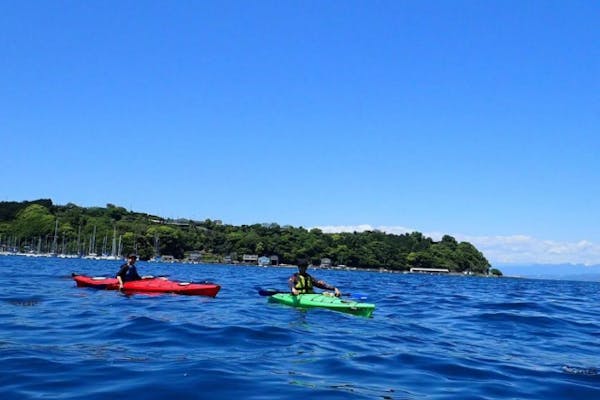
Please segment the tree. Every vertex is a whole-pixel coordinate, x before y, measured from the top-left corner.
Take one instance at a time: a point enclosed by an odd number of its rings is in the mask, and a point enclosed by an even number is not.
[[[13,225],[13,230],[14,234],[21,238],[25,239],[48,234],[53,233],[55,218],[46,207],[38,204],[32,204],[27,207],[18,213],[15,221]]]
[[[262,241],[261,241],[257,243],[256,248],[256,254],[261,255],[263,254],[265,246],[264,245]]]

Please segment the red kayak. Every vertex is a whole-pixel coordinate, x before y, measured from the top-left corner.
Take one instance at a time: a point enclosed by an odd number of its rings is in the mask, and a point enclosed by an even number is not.
[[[199,283],[172,281],[162,277],[153,277],[140,280],[125,282],[123,286],[123,291],[127,293],[170,293],[186,295],[198,295],[215,297],[220,289],[219,285],[212,283]],[[78,287],[88,287],[106,290],[119,290],[118,280],[116,278],[98,277],[92,277],[73,273],[72,276]]]

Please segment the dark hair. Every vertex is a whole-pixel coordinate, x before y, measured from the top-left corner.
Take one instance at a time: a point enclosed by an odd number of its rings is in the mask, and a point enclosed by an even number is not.
[[[129,254],[127,258],[129,259],[134,258],[138,259],[137,258],[137,255],[135,254]]]
[[[304,267],[308,267],[308,263],[306,259],[298,259],[297,261],[297,265],[299,268]]]

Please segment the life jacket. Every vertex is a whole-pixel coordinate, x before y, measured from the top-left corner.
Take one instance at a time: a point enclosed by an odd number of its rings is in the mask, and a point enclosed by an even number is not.
[[[303,294],[310,293],[314,293],[313,289],[312,280],[309,274],[304,275],[298,274],[297,272],[296,277],[295,289],[299,291],[299,293]]]
[[[132,281],[137,280],[139,279],[139,275],[135,266],[136,265],[130,265],[127,270],[124,277],[124,281]]]

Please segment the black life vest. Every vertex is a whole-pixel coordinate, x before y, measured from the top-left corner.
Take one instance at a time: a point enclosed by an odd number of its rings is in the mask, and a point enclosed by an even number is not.
[[[135,265],[127,265],[127,268],[125,272],[122,276],[123,281],[126,282],[130,281],[139,280],[140,278],[139,273],[138,275],[137,269]]]

